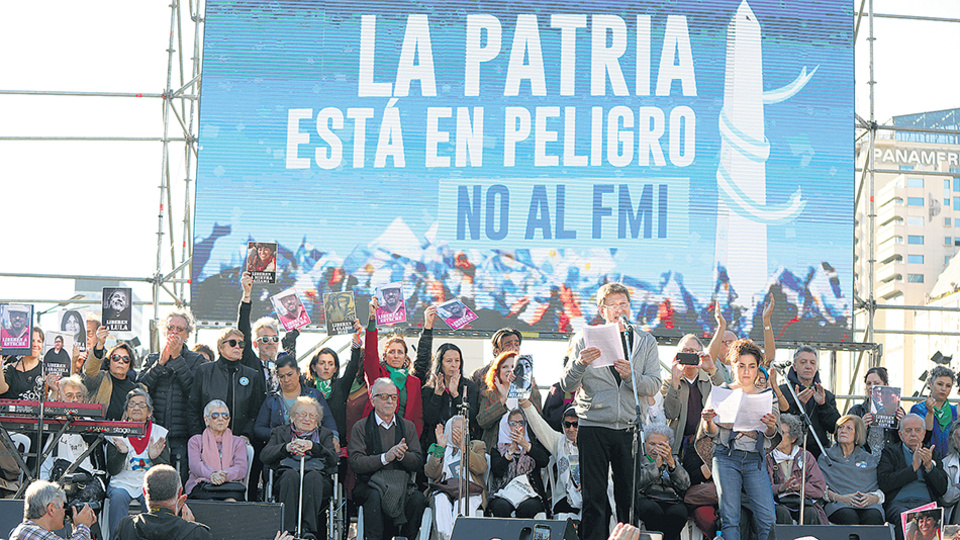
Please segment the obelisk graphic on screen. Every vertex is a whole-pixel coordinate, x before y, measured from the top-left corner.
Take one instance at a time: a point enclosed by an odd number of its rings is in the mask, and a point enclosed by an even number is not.
[[[763,78],[760,23],[745,0],[739,6],[727,28],[727,49],[723,108],[720,114],[721,149],[717,176],[719,201],[717,219],[716,264],[726,269],[732,285],[737,292],[741,303],[751,307],[756,300],[753,296],[763,292],[769,275],[767,263],[767,224],[792,222],[802,211],[804,206],[799,188],[784,205],[767,205],[766,162],[771,150],[764,132],[764,105],[783,101],[798,92],[815,73],[816,68],[808,75],[805,68],[794,82],[784,88],[763,92]]]

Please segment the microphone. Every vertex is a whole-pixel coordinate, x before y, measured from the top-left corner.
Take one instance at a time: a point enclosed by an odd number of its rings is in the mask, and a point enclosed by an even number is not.
[[[618,320],[622,323],[625,329],[625,331],[631,331],[633,328],[632,324],[628,320],[625,315],[620,315]]]

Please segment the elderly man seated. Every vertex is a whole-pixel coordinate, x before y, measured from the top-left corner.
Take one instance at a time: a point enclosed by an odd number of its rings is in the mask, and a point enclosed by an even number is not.
[[[877,469],[879,487],[885,494],[885,511],[887,522],[899,524],[901,512],[935,501],[946,492],[948,485],[947,476],[943,469],[939,451],[932,446],[924,447],[925,425],[924,418],[912,413],[907,415],[901,420],[899,432],[901,443],[884,447]],[[900,527],[896,527],[898,540],[902,540],[903,534]]]
[[[116,534],[117,540],[162,540],[167,539],[190,540],[207,540],[213,538],[208,527],[195,521],[192,513],[186,504],[187,495],[183,493],[180,477],[176,470],[167,465],[159,465],[152,468],[145,476],[143,489],[149,511],[132,516],[128,515],[121,520]]]
[[[61,538],[53,532],[64,528],[64,519],[67,511],[72,511],[73,533],[69,540],[91,540],[90,526],[96,521],[96,516],[87,504],[79,511],[75,508],[69,508],[65,506],[66,496],[63,490],[56,484],[38,479],[30,485],[26,491],[24,503],[24,521],[11,532],[10,540],[57,540]]]
[[[411,538],[417,535],[425,500],[423,494],[415,487],[412,475],[424,465],[423,454],[413,422],[397,416],[398,390],[390,378],[382,377],[373,382],[370,393],[375,412],[354,424],[349,444],[349,458],[350,466],[357,476],[357,484],[353,491],[354,500],[363,506],[365,537],[370,540],[379,540],[393,536],[384,531],[395,528],[400,530],[400,535]]]

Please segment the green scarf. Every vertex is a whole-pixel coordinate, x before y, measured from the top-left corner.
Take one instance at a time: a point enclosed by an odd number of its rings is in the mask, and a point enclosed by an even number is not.
[[[350,393],[351,395],[355,393],[365,387],[365,379],[361,376],[356,378],[351,386]]]
[[[324,397],[326,399],[330,398],[330,393],[332,389],[331,379],[326,380],[316,379],[316,387]]]
[[[943,406],[938,409],[934,407],[934,414],[936,419],[942,430],[945,430],[952,423],[952,410],[949,404],[949,401],[945,401]]]
[[[407,373],[405,369],[401,368],[394,368],[385,363],[382,365],[389,373],[391,379],[401,394],[405,391],[405,386],[407,379]]]

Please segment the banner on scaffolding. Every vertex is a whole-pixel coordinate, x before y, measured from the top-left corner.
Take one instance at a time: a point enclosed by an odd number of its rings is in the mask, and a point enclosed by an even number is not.
[[[235,318],[242,249],[249,242],[276,242],[276,283],[255,285],[259,301],[293,286],[299,291],[313,324],[324,326],[324,294],[353,292],[362,311],[377,287],[401,282],[408,325],[418,325],[428,305],[458,298],[478,316],[466,328],[489,332],[507,325],[542,333],[570,332],[598,321],[596,290],[613,279],[630,287],[633,319],[658,335],[710,334],[717,304],[737,334],[761,338],[760,316],[766,297],[773,296],[778,340],[850,341],[853,264],[853,44],[848,5],[833,2],[767,0],[572,2],[299,2],[208,0],[206,9],[192,293],[195,312],[206,321]],[[256,301],[255,315],[268,313],[270,302]]]

